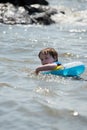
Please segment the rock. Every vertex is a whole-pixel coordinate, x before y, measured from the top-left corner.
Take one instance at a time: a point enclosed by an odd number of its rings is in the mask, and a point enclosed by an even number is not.
[[[46,5],[50,4],[45,0],[0,0],[0,3],[10,3],[16,6],[16,5],[21,6],[30,5],[35,4]]]
[[[13,4],[9,3],[3,3],[1,4],[0,5],[0,22],[6,24],[38,24],[49,25],[56,22],[53,20],[52,20],[51,16],[57,13],[57,10],[56,9],[52,9],[51,7],[38,4],[26,5],[26,4],[23,6],[16,6]],[[37,0],[25,0],[25,2],[29,1],[36,2]],[[40,2],[44,0],[38,0],[39,3]],[[14,0],[15,3],[18,0]],[[3,2],[7,1],[5,0],[3,0]]]
[[[36,15],[32,15],[32,21],[38,24],[49,25],[53,23],[55,23],[49,16],[48,14],[47,16],[47,14],[43,12],[44,13],[38,13],[40,14],[37,13]]]
[[[29,9],[28,7],[29,11],[28,9],[30,16],[31,16],[33,21],[35,21],[35,23],[44,24],[45,25],[49,25],[53,23],[56,23],[49,17],[52,15],[58,12],[55,11],[57,10],[51,9],[51,8],[47,6],[48,7],[37,5],[31,5]]]
[[[27,10],[26,12],[25,8],[21,7],[16,8],[14,5],[8,3],[6,4],[0,4],[0,22],[7,24],[31,24],[32,22],[32,21],[29,16]]]

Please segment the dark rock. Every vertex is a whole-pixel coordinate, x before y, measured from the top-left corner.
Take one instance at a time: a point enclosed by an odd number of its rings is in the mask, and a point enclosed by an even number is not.
[[[7,3],[8,2],[16,6],[16,5],[21,6],[30,5],[35,4],[46,5],[50,4],[45,0],[0,0],[0,3]]]
[[[43,12],[44,13],[39,13],[38,15],[38,13],[34,15],[32,15],[32,21],[33,21],[38,24],[49,25],[53,23],[55,23],[49,16],[48,14],[47,16],[47,14]]]
[[[65,14],[65,12],[64,11],[60,11],[60,13]]]

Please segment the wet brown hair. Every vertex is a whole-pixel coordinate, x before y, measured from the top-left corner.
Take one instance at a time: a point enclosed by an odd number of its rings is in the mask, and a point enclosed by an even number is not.
[[[56,59],[57,62],[58,60],[58,55],[57,51],[53,48],[46,48],[42,50],[41,50],[38,55],[39,59],[40,58],[40,54],[46,54],[44,55],[49,54],[52,56],[52,57]]]

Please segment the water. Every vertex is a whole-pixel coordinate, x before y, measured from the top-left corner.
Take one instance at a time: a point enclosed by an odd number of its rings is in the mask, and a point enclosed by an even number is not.
[[[87,68],[87,30],[86,17],[79,21],[76,19],[74,20],[73,12],[72,15],[66,15],[66,17],[59,16],[63,19],[59,23],[50,26],[34,25],[6,25],[0,24],[0,129],[3,130],[9,129],[10,130],[35,130],[33,129],[40,130],[87,130],[87,92],[86,94],[87,88],[87,69],[85,71],[81,76],[82,80],[78,80],[71,78],[66,78],[53,76],[49,75],[50,76],[44,76],[40,74],[39,76],[34,76],[33,72],[38,65],[40,65],[40,62],[37,56],[39,51],[43,48],[48,47],[54,47],[58,51],[59,55],[59,61],[66,63],[74,61],[80,61],[84,63]],[[75,10],[75,14],[78,14],[78,10],[80,14],[78,17],[80,18],[83,10],[84,15],[86,16],[86,5],[87,1],[85,0],[72,1],[66,0],[62,0],[58,2],[58,0],[54,1],[50,0],[50,1],[54,6],[58,4],[58,8],[62,6],[64,9]],[[65,21],[67,16],[68,20]],[[71,24],[70,18],[72,22]]]

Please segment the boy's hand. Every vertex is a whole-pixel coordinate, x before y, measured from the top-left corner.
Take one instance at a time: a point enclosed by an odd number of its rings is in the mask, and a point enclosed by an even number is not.
[[[39,72],[36,68],[35,73],[37,76],[39,73]]]

